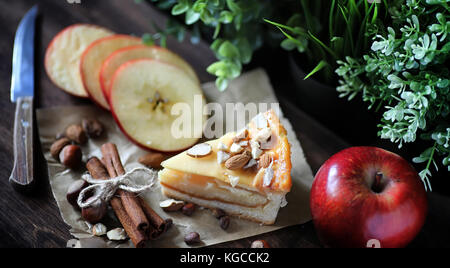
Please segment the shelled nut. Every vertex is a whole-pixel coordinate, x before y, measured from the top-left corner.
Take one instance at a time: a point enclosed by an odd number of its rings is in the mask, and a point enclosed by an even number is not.
[[[120,228],[117,228],[112,230],[108,232],[107,231],[107,236],[109,240],[114,241],[123,241],[127,239],[128,239],[128,237],[124,229]]]
[[[65,147],[70,144],[71,144],[71,141],[67,138],[61,138],[54,142],[50,148],[50,152],[52,156],[55,160],[60,161],[59,154],[60,156],[60,153],[63,149]]]
[[[66,145],[62,150],[59,155],[59,159],[62,164],[69,168],[74,169],[78,168],[80,166],[82,158],[82,152],[80,147],[76,145]]]
[[[102,123],[95,119],[83,119],[82,122],[82,127],[85,133],[90,137],[96,139],[94,138],[98,138],[103,134],[104,130],[104,126],[102,124]]]
[[[80,209],[77,203],[77,202],[79,195],[83,189],[84,189],[89,185],[86,181],[82,180],[77,180],[70,185],[67,191],[66,197],[68,202],[74,207],[78,209]]]
[[[270,248],[270,245],[264,240],[258,240],[254,241],[251,245],[251,248]]]
[[[168,199],[170,200],[167,200],[160,202],[160,206],[164,211],[169,212],[173,212],[178,211],[182,209],[185,203],[183,201],[179,201],[172,199]]]
[[[107,227],[104,225],[100,223],[96,224],[92,227],[92,234],[95,236],[99,236],[97,237],[103,236],[107,234]]]
[[[72,124],[74,125],[71,125],[67,128],[65,133],[66,135],[66,137],[75,142],[82,145],[86,143],[87,141],[87,137],[86,133],[81,125],[76,124]]]
[[[161,167],[161,163],[165,160],[165,156],[163,154],[159,153],[149,153],[145,155],[141,157],[140,157],[138,161],[143,165],[154,169],[160,169]]]
[[[92,224],[95,224],[99,222],[104,218],[107,213],[107,206],[105,202],[99,201],[97,203],[90,207],[82,209],[82,218],[88,222]]]
[[[252,157],[251,153],[247,151],[244,151],[244,153],[232,157],[225,162],[225,167],[230,170],[237,170],[243,168],[249,162]]]
[[[191,216],[194,212],[196,208],[195,204],[189,203],[185,205],[184,205],[182,209],[182,213],[187,216]]]

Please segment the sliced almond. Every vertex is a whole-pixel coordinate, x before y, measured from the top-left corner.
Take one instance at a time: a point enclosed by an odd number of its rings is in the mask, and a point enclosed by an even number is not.
[[[230,152],[233,154],[241,153],[244,149],[243,147],[238,144],[234,143],[233,143],[230,149]]]
[[[243,129],[237,133],[235,137],[233,138],[233,142],[236,143],[238,143],[243,140],[247,138],[248,136],[248,130],[245,128]]]
[[[128,237],[124,229],[120,228],[117,228],[112,230],[108,232],[107,231],[107,236],[109,240],[114,241],[122,241],[127,239]]]
[[[263,150],[269,150],[273,149],[276,145],[276,139],[273,138],[273,135],[272,137],[267,140],[268,141],[262,142],[261,143],[261,147],[259,147]]]
[[[219,164],[221,164],[228,160],[230,157],[231,156],[227,153],[223,151],[218,151],[217,154],[217,160]]]
[[[228,146],[227,147],[224,143],[220,142],[217,147],[219,148],[216,148],[220,151],[227,151],[229,149]]]
[[[265,114],[261,114],[263,113],[259,114],[252,120],[257,128],[260,129],[266,128],[268,126],[268,122],[264,115]]]
[[[234,187],[239,183],[240,179],[240,177],[234,176],[229,176],[229,180],[232,187]]]
[[[100,223],[96,224],[92,227],[92,233],[94,236],[98,236],[98,237],[106,235],[107,231],[107,227],[104,225]]]
[[[262,143],[266,142],[270,139],[272,135],[272,131],[271,129],[266,127],[266,128],[260,130],[255,137],[255,140],[260,143]]]
[[[236,170],[241,169],[249,162],[252,157],[251,158],[251,153],[247,151],[246,151],[243,153],[232,157],[225,162],[225,167],[230,170]]]
[[[248,169],[257,165],[257,161],[255,159],[251,159],[248,163],[244,168],[244,169]]]
[[[246,147],[250,144],[249,143],[248,141],[242,141],[237,144],[240,145],[242,147]]]
[[[271,154],[267,153],[261,156],[263,157],[260,158],[260,162],[259,162],[261,167],[266,169],[267,168],[272,165],[273,160],[273,156]]]
[[[260,144],[258,142],[254,141],[250,141],[251,150],[253,160],[254,159],[259,159],[263,152],[260,148]]]
[[[199,158],[207,156],[211,154],[212,152],[212,146],[206,143],[202,143],[194,146],[186,152],[187,154],[188,155],[195,158]]]
[[[162,209],[167,212],[173,212],[178,211],[182,209],[185,203],[182,201],[178,201],[173,199],[169,199],[163,201],[159,204]]]
[[[271,184],[274,177],[274,171],[272,167],[272,165],[269,166],[269,167],[265,169],[265,171],[263,179],[263,186],[266,187],[270,187]]]

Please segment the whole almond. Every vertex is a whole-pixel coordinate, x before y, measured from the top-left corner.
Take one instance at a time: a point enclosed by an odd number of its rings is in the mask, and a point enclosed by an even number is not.
[[[251,153],[247,151],[244,151],[244,153],[234,156],[229,159],[225,162],[225,167],[230,170],[237,170],[243,168],[249,162],[252,157]]]
[[[74,124],[72,125],[71,125],[67,128],[65,133],[66,135],[66,137],[75,142],[82,145],[86,143],[87,141],[87,137],[86,133],[81,125]]]
[[[60,161],[59,156],[60,153],[63,149],[65,147],[71,143],[71,141],[67,138],[62,138],[60,139],[59,139],[53,143],[50,149],[50,152],[52,156],[55,160]]]
[[[268,168],[272,162],[273,160],[273,156],[270,154],[267,153],[263,155],[262,156],[260,159],[260,166],[263,168]]]
[[[145,155],[141,157],[140,157],[138,161],[143,165],[154,169],[160,169],[161,167],[161,163],[165,160],[165,156],[163,154],[159,153],[149,153]]]

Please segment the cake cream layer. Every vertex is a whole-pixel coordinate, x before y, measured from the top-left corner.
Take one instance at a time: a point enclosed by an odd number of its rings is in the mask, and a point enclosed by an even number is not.
[[[266,205],[269,201],[266,194],[252,190],[243,188],[246,186],[238,186],[233,187],[229,184],[215,178],[193,174],[185,173],[169,169],[165,169],[159,173],[159,179],[162,186],[166,187],[191,196],[201,198],[206,200],[215,201],[254,208]]]

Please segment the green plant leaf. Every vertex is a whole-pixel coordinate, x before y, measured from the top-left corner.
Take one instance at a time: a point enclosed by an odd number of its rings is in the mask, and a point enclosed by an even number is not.
[[[238,48],[229,41],[226,41],[222,43],[218,50],[218,54],[223,57],[225,58],[232,59],[239,58],[240,56],[240,54]]]
[[[318,64],[309,74],[305,76],[304,80],[306,80],[316,73],[318,72],[327,66],[328,66],[328,63],[323,60],[318,63]]]
[[[201,14],[194,11],[195,10],[189,9],[186,13],[185,23],[188,25],[191,25],[197,22],[200,18]]]
[[[186,0],[180,0],[178,4],[175,5],[172,9],[171,14],[175,16],[182,14],[188,11],[189,7],[188,1]]]

